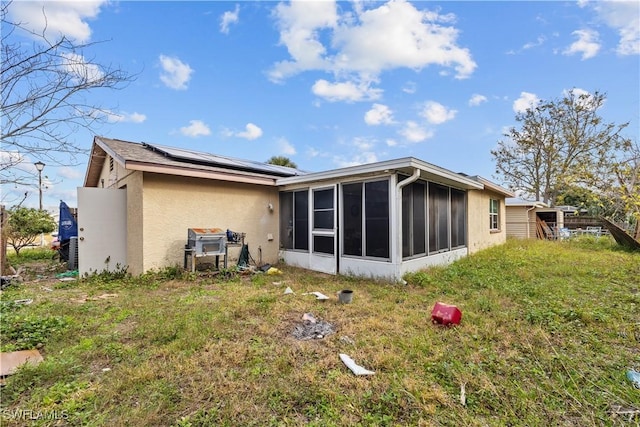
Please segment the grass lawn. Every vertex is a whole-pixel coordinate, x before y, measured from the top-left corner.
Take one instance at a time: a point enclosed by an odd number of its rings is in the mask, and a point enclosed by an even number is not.
[[[640,370],[640,254],[620,250],[610,240],[585,238],[567,242],[515,241],[479,253],[448,266],[406,276],[407,285],[324,275],[280,265],[282,275],[192,275],[169,269],[135,278],[99,276],[76,282],[57,281],[51,272],[37,275],[33,260],[26,262],[28,280],[2,292],[1,347],[3,351],[39,347],[45,361],[35,367],[26,366],[7,378],[2,393],[2,425],[164,426],[357,426],[502,426],[507,425],[550,426],[635,425],[640,423],[640,393],[625,376],[627,369]],[[298,340],[291,334],[307,312],[335,327],[335,332],[320,339]],[[431,324],[431,310],[437,301],[458,305],[463,314],[460,326],[446,327]],[[342,352],[376,375],[355,377],[339,359]],[[338,304],[336,294],[341,289],[354,289],[353,304]],[[332,297],[324,303],[302,293],[318,291]],[[33,298],[31,305],[14,305],[11,300]],[[288,285],[295,293],[283,294]]]

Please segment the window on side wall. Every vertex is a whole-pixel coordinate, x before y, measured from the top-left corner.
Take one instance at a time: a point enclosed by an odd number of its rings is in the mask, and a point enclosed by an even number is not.
[[[499,201],[496,199],[490,199],[490,212],[489,216],[490,224],[490,231],[500,231],[499,210]]]
[[[280,244],[283,249],[302,250],[308,250],[309,245],[308,240],[308,233],[309,229],[308,218],[308,191],[306,190],[284,192],[280,193]]]

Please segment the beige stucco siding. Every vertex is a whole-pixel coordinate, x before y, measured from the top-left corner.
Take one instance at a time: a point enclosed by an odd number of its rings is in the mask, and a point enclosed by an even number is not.
[[[491,246],[504,243],[506,242],[506,220],[504,196],[490,191],[468,190],[468,222],[469,226],[468,237],[468,245],[469,253],[473,253]],[[490,199],[496,199],[500,201],[499,219],[500,227],[498,231],[491,231],[489,228],[489,213]]]
[[[247,184],[144,173],[143,214],[143,271],[161,268],[166,266],[183,265],[184,249],[189,228],[219,228],[246,233],[246,240],[252,257],[259,263],[259,248],[262,248],[262,262],[276,263],[278,254],[278,192],[275,187],[259,186]],[[238,248],[232,248],[230,258],[237,257]],[[273,210],[269,210],[269,204],[273,205]]]

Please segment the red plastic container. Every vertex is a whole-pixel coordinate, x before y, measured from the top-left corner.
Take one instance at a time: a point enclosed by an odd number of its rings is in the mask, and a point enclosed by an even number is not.
[[[442,303],[437,301],[431,313],[432,322],[445,325],[456,324],[456,325],[460,324],[462,313],[456,306]]]

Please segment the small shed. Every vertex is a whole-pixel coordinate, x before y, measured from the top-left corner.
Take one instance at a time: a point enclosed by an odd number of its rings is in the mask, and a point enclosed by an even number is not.
[[[506,227],[507,237],[526,238],[554,239],[559,236],[559,230],[564,228],[564,214],[562,210],[554,207],[549,207],[549,205],[540,201],[529,201],[517,198],[507,198],[505,202],[506,208]]]

